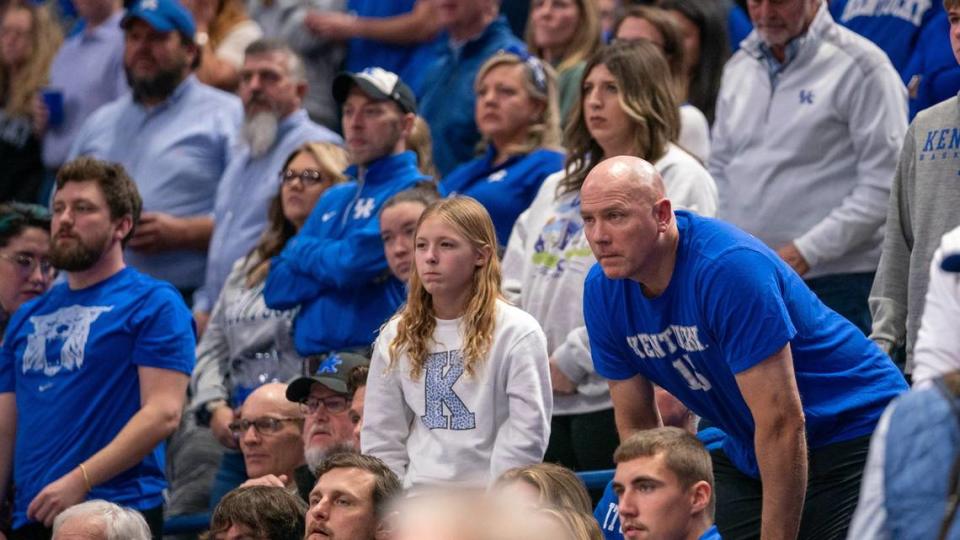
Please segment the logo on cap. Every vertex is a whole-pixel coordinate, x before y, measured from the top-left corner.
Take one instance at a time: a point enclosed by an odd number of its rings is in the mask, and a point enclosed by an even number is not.
[[[343,361],[339,357],[335,355],[331,355],[321,363],[318,367],[315,373],[317,375],[328,373],[335,374],[338,370]]]
[[[157,0],[143,0],[141,3],[141,9],[146,10],[154,10],[158,9],[158,5]]]

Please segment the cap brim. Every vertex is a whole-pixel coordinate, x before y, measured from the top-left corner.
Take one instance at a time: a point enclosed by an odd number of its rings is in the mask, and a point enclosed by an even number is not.
[[[341,104],[345,101],[350,89],[354,85],[359,86],[362,91],[373,99],[380,100],[392,100],[391,96],[383,92],[371,82],[363,78],[350,73],[345,72],[337,75],[334,80],[332,88],[334,97],[337,103]]]
[[[161,32],[170,32],[178,29],[166,18],[154,16],[146,12],[133,12],[126,15],[121,19],[120,26],[125,29],[134,19],[138,19],[142,20],[155,30]]]
[[[345,395],[348,391],[346,383],[336,378],[322,377],[301,377],[292,381],[288,386],[286,390],[286,397],[289,401],[298,403],[304,401],[309,395],[312,387],[314,383],[322,384],[331,390]]]

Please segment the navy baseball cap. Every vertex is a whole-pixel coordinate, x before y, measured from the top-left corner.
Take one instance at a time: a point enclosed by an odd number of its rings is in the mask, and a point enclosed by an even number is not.
[[[125,30],[133,19],[141,19],[155,30],[161,32],[177,31],[192,40],[197,32],[193,16],[178,0],[137,0],[128,10],[122,19],[120,24]]]
[[[371,67],[356,73],[342,72],[336,76],[333,82],[333,95],[338,104],[342,104],[346,99],[351,87],[355,84],[367,95],[377,100],[391,100],[397,103],[405,113],[417,113],[416,97],[408,85],[403,82],[397,74],[379,67]]]

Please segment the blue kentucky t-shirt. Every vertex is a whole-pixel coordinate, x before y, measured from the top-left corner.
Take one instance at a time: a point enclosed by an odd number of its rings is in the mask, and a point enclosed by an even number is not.
[[[55,286],[48,293],[21,307],[10,321],[0,356],[0,393],[15,392],[18,415],[14,462],[15,501],[14,508],[14,528],[27,524],[26,510],[30,502],[44,488],[108,445],[141,407],[138,366],[160,368],[190,374],[194,365],[195,340],[192,317],[178,292],[170,285],[127,268],[101,282],[83,289],[71,290],[66,283]],[[163,443],[136,465],[95,488],[87,496],[91,499],[104,499],[141,510],[160,506],[165,485]]]
[[[680,234],[674,271],[667,289],[657,297],[647,298],[636,281],[607,279],[596,264],[585,281],[584,312],[596,372],[609,379],[622,380],[639,374],[666,389],[697,414],[709,420],[728,435],[722,449],[743,473],[759,478],[754,448],[754,421],[734,378],[790,344],[797,384],[805,415],[808,446],[812,449],[870,434],[888,401],[908,388],[893,362],[850,323],[823,305],[793,270],[759,240],[727,223],[683,211],[675,213]]]

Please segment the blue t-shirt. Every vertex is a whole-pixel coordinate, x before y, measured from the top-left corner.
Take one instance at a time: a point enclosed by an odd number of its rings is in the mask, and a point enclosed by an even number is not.
[[[563,169],[564,154],[555,150],[537,149],[527,154],[515,156],[498,165],[494,165],[496,150],[491,144],[484,155],[456,168],[441,181],[439,188],[443,196],[458,194],[473,197],[487,209],[493,222],[499,244],[506,245],[515,222],[519,215],[529,207],[547,176]]]
[[[71,290],[65,282],[54,287],[48,293],[21,307],[10,321],[0,356],[0,393],[15,392],[18,415],[14,462],[15,503],[13,516],[15,529],[27,524],[26,507],[41,490],[108,445],[140,408],[139,366],[158,368],[190,374],[194,365],[195,338],[192,317],[179,293],[171,286],[128,268],[99,283],[81,290]],[[104,499],[141,510],[161,505],[164,486],[164,444],[159,445],[139,463],[90,491],[88,499]]]
[[[696,413],[710,421],[727,435],[722,449],[739,470],[758,479],[759,475],[754,450],[754,421],[734,378],[790,344],[797,385],[805,415],[808,446],[812,449],[870,434],[887,403],[908,387],[893,362],[849,322],[823,305],[791,268],[759,240],[729,224],[683,211],[676,211],[679,238],[674,271],[666,291],[654,298],[646,298],[639,283],[631,280],[609,280],[596,264],[585,281],[584,312],[596,372],[609,379],[622,380],[639,374],[667,390]]]

